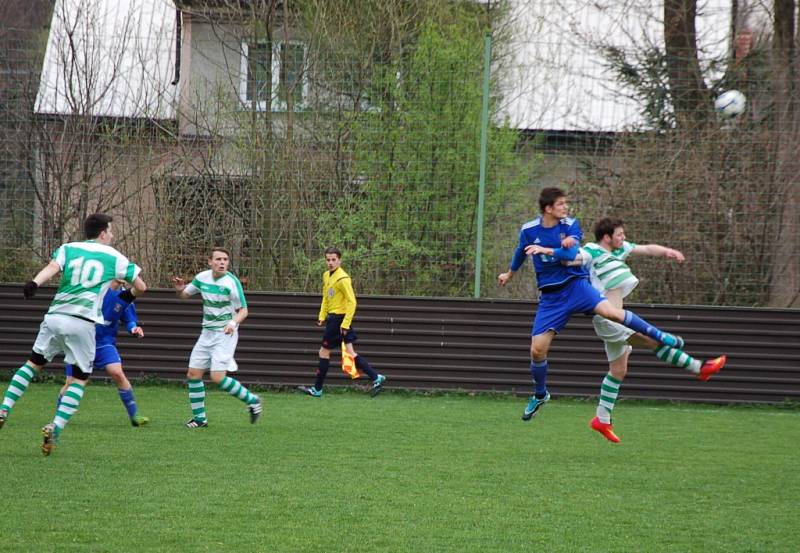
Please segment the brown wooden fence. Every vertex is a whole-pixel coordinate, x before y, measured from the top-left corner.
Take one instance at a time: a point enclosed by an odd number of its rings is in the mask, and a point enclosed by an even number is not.
[[[535,305],[531,302],[362,296],[354,324],[359,334],[358,349],[377,369],[388,376],[387,389],[491,391],[530,394],[529,358],[530,326]],[[728,366],[708,382],[698,382],[685,371],[666,366],[647,351],[633,352],[623,397],[721,403],[776,403],[800,400],[800,310],[635,305],[634,309],[653,323],[685,337],[688,352],[702,359],[728,353]],[[248,292],[250,317],[241,327],[237,357],[242,381],[273,386],[292,386],[312,383],[321,333],[316,324],[319,298],[311,295]],[[199,300],[179,301],[170,290],[152,290],[136,304],[146,336],[142,341],[120,334],[120,349],[128,376],[151,375],[166,379],[183,380],[190,351],[200,329],[201,309]],[[555,340],[550,357],[549,387],[554,396],[594,396],[607,369],[602,343],[593,333],[590,316],[575,316],[564,333]],[[23,300],[20,285],[0,284],[0,349],[3,353],[1,369],[16,369],[28,356],[39,324],[54,290],[46,287],[34,300]],[[351,381],[339,370],[330,370],[328,384],[345,385]],[[59,370],[61,365],[53,362],[49,370]]]

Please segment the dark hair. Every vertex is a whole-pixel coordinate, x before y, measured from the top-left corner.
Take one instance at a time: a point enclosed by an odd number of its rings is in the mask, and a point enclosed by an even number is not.
[[[334,247],[327,247],[324,251],[325,256],[326,255],[331,254],[335,254],[337,257],[341,259],[342,255],[342,253],[338,248]]]
[[[113,220],[113,217],[109,215],[101,213],[93,213],[95,214],[88,215],[84,221],[83,226],[85,238],[91,240],[97,238],[104,231],[108,229],[109,225]]]
[[[229,258],[230,259],[231,258],[231,254],[230,253],[226,248],[222,247],[218,247],[214,246],[210,251],[209,255],[209,259],[212,259],[213,257],[214,252],[222,252],[226,254]]]
[[[594,226],[594,232],[596,241],[601,241],[604,236],[607,235],[611,236],[617,228],[624,226],[623,219],[606,217],[597,221]]]
[[[548,187],[541,190],[538,202],[539,200],[540,211],[544,214],[546,206],[553,206],[558,199],[567,196],[560,188],[554,187]]]

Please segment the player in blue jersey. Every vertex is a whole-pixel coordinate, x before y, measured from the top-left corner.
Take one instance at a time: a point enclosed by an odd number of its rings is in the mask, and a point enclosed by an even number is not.
[[[539,199],[541,215],[523,226],[519,235],[519,244],[515,251],[508,271],[498,276],[499,285],[504,286],[525,261],[526,256],[531,255],[536,276],[540,297],[532,329],[530,370],[533,378],[534,392],[522,416],[523,420],[530,420],[550,397],[546,384],[548,364],[547,355],[553,339],[566,325],[573,313],[593,313],[624,325],[665,345],[681,349],[684,344],[680,337],[664,332],[648,323],[632,312],[616,307],[590,284],[588,269],[579,265],[565,265],[577,256],[583,235],[578,220],[568,217],[569,205],[566,195],[560,188],[550,187],[542,190]]]
[[[150,420],[138,413],[138,408],[131,384],[123,372],[122,361],[116,346],[116,340],[119,325],[121,321],[129,333],[141,339],[144,335],[144,331],[138,324],[136,310],[133,302],[120,297],[122,282],[116,279],[111,284],[103,300],[102,306],[103,324],[97,324],[95,328],[96,342],[95,356],[93,362],[93,368],[105,370],[117,386],[120,398],[127,411],[132,426],[137,427],[147,424]],[[62,388],[59,397],[59,402],[73,380],[73,368],[72,364],[66,364],[65,369],[67,381]]]

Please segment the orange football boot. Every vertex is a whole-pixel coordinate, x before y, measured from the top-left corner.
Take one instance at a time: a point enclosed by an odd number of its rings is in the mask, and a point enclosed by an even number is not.
[[[608,440],[614,443],[620,443],[620,439],[613,431],[613,425],[609,423],[602,423],[597,416],[590,421],[590,427],[604,436]]]
[[[709,380],[712,376],[720,371],[726,363],[727,358],[726,354],[714,359],[706,361],[701,367],[699,374],[697,375],[697,379],[703,381]]]

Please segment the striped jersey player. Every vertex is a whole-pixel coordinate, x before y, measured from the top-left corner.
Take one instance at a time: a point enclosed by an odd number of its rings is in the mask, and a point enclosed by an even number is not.
[[[187,380],[192,417],[185,426],[189,428],[199,428],[208,426],[205,402],[204,372],[209,369],[211,378],[221,389],[247,404],[251,423],[256,423],[262,412],[262,400],[228,374],[239,370],[234,355],[238,340],[238,327],[248,317],[248,307],[241,283],[233,273],[229,272],[230,254],[225,248],[214,247],[209,255],[208,262],[210,269],[197,274],[189,284],[179,278],[174,278],[173,283],[177,296],[185,300],[200,293],[203,305],[202,330],[190,356]]]
[[[633,344],[649,348],[661,360],[671,365],[682,368],[696,375],[699,380],[707,380],[725,365],[726,355],[702,363],[679,348],[661,344],[650,338],[608,319],[595,315],[592,321],[597,335],[603,340],[609,364],[609,372],[603,379],[596,415],[589,425],[615,444],[620,440],[613,431],[611,416],[619,393],[619,389],[627,371],[628,360]],[[637,286],[639,281],[626,262],[629,256],[655,256],[683,262],[685,256],[679,251],[656,244],[639,245],[626,241],[623,222],[619,219],[603,218],[595,224],[594,232],[596,241],[588,243],[581,247],[575,263],[579,263],[590,270],[590,279],[593,287],[603,294],[613,304],[621,308],[624,300]]]
[[[35,375],[58,354],[63,354],[65,362],[73,365],[73,378],[57,408],[53,421],[42,429],[43,437],[42,452],[48,456],[56,445],[65,426],[77,411],[84,392],[85,385],[92,371],[96,345],[95,325],[103,323],[102,308],[105,295],[112,281],[118,279],[128,282],[134,287],[124,293],[124,301],[131,302],[146,290],[146,285],[139,276],[140,268],[111,246],[114,237],[111,226],[113,218],[105,214],[97,213],[88,216],[83,223],[86,241],[63,244],[55,251],[50,262],[33,279],[24,285],[23,292],[26,298],[33,297],[40,286],[60,272],[62,276],[58,288],[41,325],[29,360],[17,370],[4,396],[0,412],[0,428],[5,423],[15,404],[23,395]]]

